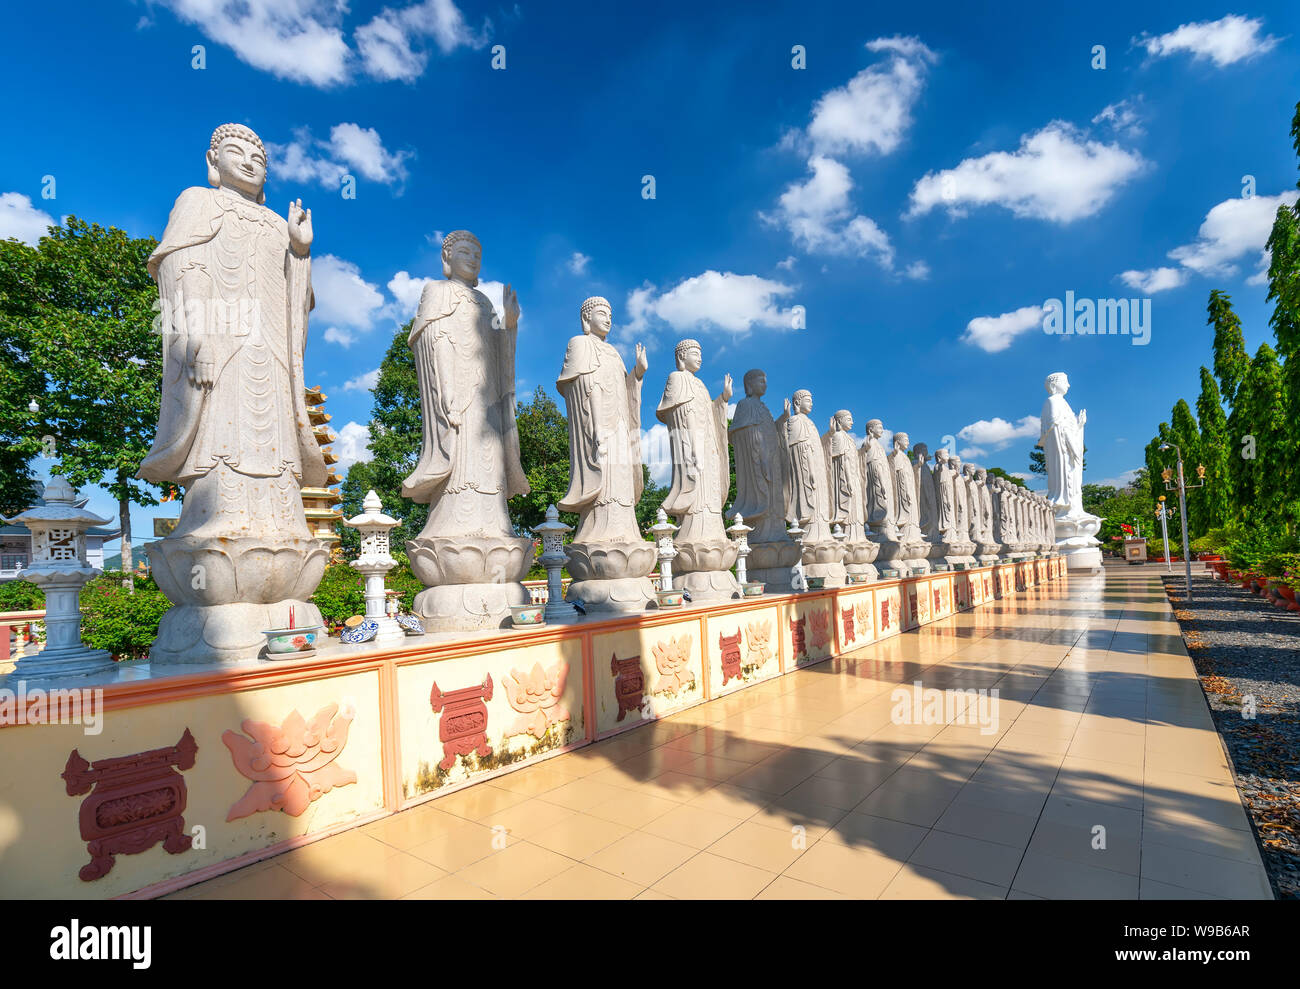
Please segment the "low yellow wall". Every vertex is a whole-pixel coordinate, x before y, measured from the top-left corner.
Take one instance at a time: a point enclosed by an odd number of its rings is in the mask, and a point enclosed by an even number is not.
[[[413,640],[401,648],[329,649],[309,659],[129,679],[104,688],[102,732],[91,734],[80,724],[4,723],[0,736],[0,897],[102,898],[163,893],[409,806],[812,663],[849,654],[865,645],[1066,574],[1062,561],[1049,559],[792,595],[780,595],[531,630],[482,632],[452,641]]]

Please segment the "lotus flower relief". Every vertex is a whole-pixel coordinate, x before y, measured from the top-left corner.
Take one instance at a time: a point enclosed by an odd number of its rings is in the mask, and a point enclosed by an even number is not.
[[[346,745],[352,714],[336,716],[338,705],[332,703],[321,709],[308,723],[295,708],[280,726],[247,719],[240,725],[248,737],[228,729],[221,738],[231,754],[236,769],[253,783],[244,796],[230,808],[226,821],[232,821],[264,810],[279,810],[296,817],[302,814],[310,804],[335,787],[357,782],[356,773],[333,763]]]
[[[858,627],[863,629],[866,633],[870,633],[873,627],[871,606],[869,602],[855,604],[854,609]]]
[[[694,677],[688,668],[692,639],[691,634],[684,634],[678,637],[655,643],[652,648],[656,666],[660,676],[655,692],[674,692],[694,685]]]
[[[567,708],[560,703],[568,673],[568,664],[561,659],[547,671],[537,662],[529,673],[512,668],[510,675],[503,677],[502,682],[508,703],[520,715],[506,732],[506,737],[527,733],[540,740],[545,735],[551,724],[566,721],[572,716]]]
[[[769,620],[749,622],[746,626],[747,642],[746,666],[762,667],[772,656],[770,644],[773,623]]]

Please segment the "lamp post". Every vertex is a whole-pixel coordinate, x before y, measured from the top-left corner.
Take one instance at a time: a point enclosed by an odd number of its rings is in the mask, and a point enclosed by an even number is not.
[[[1166,496],[1162,495],[1158,497],[1159,505],[1156,511],[1156,516],[1159,520],[1161,525],[1165,559],[1168,572],[1172,573],[1172,565],[1170,557],[1168,542],[1167,521],[1169,514],[1166,505]]]
[[[1190,550],[1188,536],[1188,519],[1186,505],[1186,490],[1188,486],[1185,479],[1184,466],[1181,450],[1177,444],[1162,443],[1159,450],[1175,449],[1177,458],[1177,489],[1179,493],[1179,512],[1182,519],[1182,538],[1187,598],[1190,602],[1193,598],[1190,561]],[[1200,483],[1190,486],[1194,488],[1204,486],[1204,474],[1206,468],[1202,465],[1197,468]],[[1171,481],[1165,476],[1166,490],[1172,490]]]
[[[385,574],[397,565],[390,553],[390,530],[401,523],[383,513],[381,500],[372,488],[364,499],[362,513],[343,523],[359,531],[361,544],[359,557],[349,564],[363,576],[365,584],[365,618],[377,623],[378,629],[373,640],[376,644],[405,641],[405,632],[386,610]]]
[[[673,541],[673,535],[679,527],[670,522],[664,509],[660,508],[657,512],[656,522],[649,529],[656,542],[660,574],[660,590],[667,591],[672,590],[672,560],[677,554]]]
[[[748,581],[746,558],[750,552],[746,536],[754,528],[744,523],[743,516],[738,513],[734,517],[733,524],[726,530],[728,534],[737,543],[737,554],[736,575],[738,581],[743,587]]]
[[[572,531],[572,527],[560,521],[557,508],[553,504],[547,507],[544,522],[533,528],[533,532],[541,537],[543,552],[539,559],[547,573],[547,602],[545,608],[545,617],[548,622],[575,618],[579,615],[573,604],[564,600],[562,568],[567,560],[567,554],[563,546],[563,537]]]

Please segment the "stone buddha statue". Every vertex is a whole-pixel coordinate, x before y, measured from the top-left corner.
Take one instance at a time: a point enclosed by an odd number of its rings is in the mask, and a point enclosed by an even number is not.
[[[737,488],[736,500],[726,517],[741,515],[746,523],[754,527],[749,536],[748,573],[750,580],[765,583],[769,591],[786,592],[792,589],[793,568],[799,557],[799,548],[789,537],[785,523],[788,482],[788,466],[784,444],[772,415],[763,400],[767,387],[767,376],[761,369],[751,369],[743,377],[745,396],[738,403],[728,428],[728,435],[734,452]]]
[[[150,656],[154,663],[197,663],[255,658],[267,643],[263,631],[287,627],[292,611],[297,627],[321,626],[320,612],[308,602],[323,573],[329,554],[308,529],[300,496],[301,486],[323,486],[328,472],[307,414],[303,365],[309,311],[312,306],[310,251],[314,234],[310,212],[293,200],[284,219],[263,204],[268,157],[258,134],[233,122],[215,129],[206,155],[209,188],[189,187],[176,200],[161,241],[146,263],[158,286],[164,363],[159,421],[154,443],[136,476],[156,484],[175,483],[185,489],[180,518],[172,534],[146,548],[155,579],[173,606],[163,617]]]
[[[861,462],[851,434],[854,422],[851,412],[839,409],[830,420],[829,428],[822,438],[830,479],[831,518],[833,523],[842,526],[845,532],[845,567],[848,574],[860,575],[867,580],[875,580],[878,574],[872,563],[879,551],[879,545],[867,538]]]
[[[777,424],[784,434],[789,468],[789,496],[787,518],[803,528],[802,555],[806,576],[826,578],[827,586],[843,585],[845,576],[843,564],[844,546],[833,536],[831,525],[830,479],[821,438],[810,417],[813,406],[812,392],[800,388],[785,404],[785,412]]]
[[[920,511],[915,468],[909,455],[910,437],[906,432],[896,431],[893,436],[893,452],[888,456],[893,476],[896,503],[896,517],[900,540],[907,549],[906,558],[912,574],[928,573],[930,569],[926,561],[930,548],[923,538],[919,523]]]
[[[532,564],[532,539],[515,535],[507,512],[507,500],[530,490],[521,465],[515,408],[515,353],[519,305],[509,285],[504,288],[502,321],[497,323],[491,302],[477,287],[482,255],[480,241],[467,230],[448,233],[442,245],[443,279],[426,282],[408,340],[414,356],[421,397],[424,436],[420,459],[403,484],[402,495],[430,506],[427,523],[419,536],[406,544],[412,569],[427,587],[415,599],[415,610],[426,619],[426,626],[442,631],[508,626],[511,605],[528,603],[528,592],[520,582]]]
[[[870,419],[867,424],[867,435],[859,451],[864,487],[864,504],[867,524],[870,530],[870,538],[881,546],[877,565],[886,577],[908,575],[912,571],[907,561],[909,551],[901,539],[897,522],[897,507],[893,472],[881,441],[885,429],[880,419]]]
[[[636,344],[634,369],[629,373],[618,350],[607,341],[612,327],[612,309],[607,299],[592,296],[582,303],[579,314],[582,333],[570,338],[557,386],[567,405],[570,457],[570,485],[558,508],[580,515],[573,542],[568,547],[568,569],[573,579],[568,595],[589,610],[641,611],[656,596],[648,576],[657,562],[654,545],[641,538],[635,511],[644,483],[640,441],[642,380],[648,366],[645,347]]]
[[[741,597],[740,587],[730,569],[734,564],[738,549],[727,537],[723,525],[723,506],[731,485],[727,446],[727,406],[732,394],[732,377],[726,374],[721,395],[713,400],[697,374],[702,365],[702,348],[697,340],[681,340],[674,351],[677,367],[669,376],[655,416],[669,428],[672,469],[671,487],[662,508],[677,519],[679,531],[675,538],[674,586],[687,590],[695,601]]]

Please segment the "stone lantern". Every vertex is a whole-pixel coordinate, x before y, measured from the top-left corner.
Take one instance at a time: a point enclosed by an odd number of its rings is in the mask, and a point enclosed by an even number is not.
[[[26,526],[32,534],[32,563],[17,576],[43,589],[46,602],[46,643],[43,650],[17,660],[14,675],[22,677],[55,677],[93,675],[115,669],[114,661],[108,651],[88,649],[82,642],[79,597],[84,584],[102,572],[87,563],[85,533],[88,528],[110,521],[76,506],[76,492],[64,477],[55,475],[45,488],[42,506],[33,507],[5,521]]]
[[[743,515],[737,513],[731,526],[726,529],[727,533],[737,543],[737,552],[736,575],[738,583],[743,587],[748,581],[746,559],[750,552],[750,548],[747,541],[747,536],[754,528],[744,523]]]
[[[572,531],[572,527],[560,521],[557,508],[553,504],[547,507],[545,521],[531,530],[542,539],[543,554],[538,558],[547,573],[548,596],[544,615],[548,622],[576,617],[578,613],[573,604],[565,601],[563,595],[562,569],[568,557],[564,549],[563,539],[566,534]]]
[[[794,568],[794,573],[792,577],[792,586],[795,591],[807,591],[807,581],[803,558],[804,539],[807,534],[806,530],[802,529],[797,520],[793,520],[788,525],[787,532],[790,538],[800,549],[799,559]]]
[[[361,539],[360,556],[349,564],[365,577],[365,618],[378,624],[378,631],[372,641],[377,644],[404,641],[406,632],[385,612],[385,574],[397,564],[390,554],[390,531],[400,523],[383,513],[381,500],[372,488],[363,502],[363,513],[343,523],[359,532]]]
[[[673,534],[678,530],[677,526],[669,522],[665,510],[661,507],[657,513],[656,523],[648,529],[655,538],[660,572],[659,590],[672,590],[672,560],[677,554],[673,541]]]

